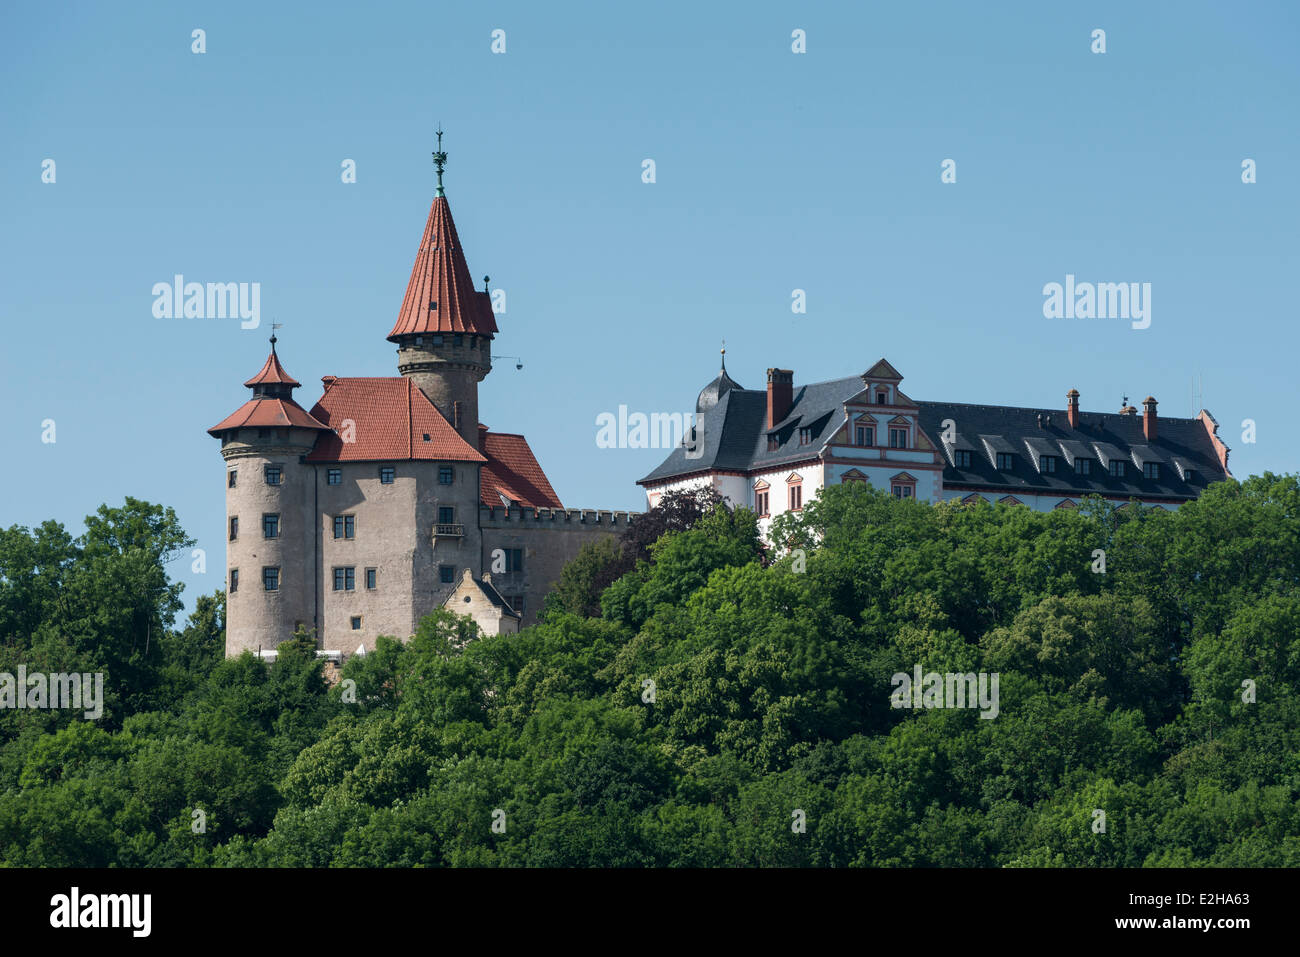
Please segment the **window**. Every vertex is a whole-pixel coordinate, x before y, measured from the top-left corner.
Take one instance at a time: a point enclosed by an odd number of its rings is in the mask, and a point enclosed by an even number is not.
[[[1151,479],[1157,479],[1160,477],[1159,470],[1159,464],[1154,462],[1148,462],[1143,464],[1143,470],[1144,478]]]
[[[282,482],[282,469],[278,466],[265,466],[264,472],[266,485],[279,486]]]
[[[338,591],[342,590],[347,591],[355,590],[355,567],[335,567],[333,570],[334,579],[333,586],[333,590]]]
[[[341,485],[341,468],[331,468],[327,470],[327,485],[332,486],[337,486]]]
[[[1080,457],[1075,459],[1074,466],[1075,475],[1090,475],[1090,459]]]
[[[521,615],[525,612],[525,596],[521,595],[515,595],[506,598],[506,600],[512,610]]]
[[[355,516],[351,515],[344,516],[335,516],[333,520],[333,537],[336,539],[353,539],[355,536]]]
[[[237,568],[230,569],[229,592],[233,593],[238,591],[239,577],[239,572]]]
[[[432,335],[432,346],[443,346],[443,335]]]
[[[263,528],[264,538],[269,539],[279,538],[280,525],[279,522],[280,516],[277,514],[263,514]]]
[[[280,571],[279,567],[263,567],[263,582],[265,591],[274,591],[279,589],[280,575]]]
[[[909,498],[913,497],[913,486],[906,484],[894,484],[892,487],[892,494],[898,498]]]
[[[237,469],[233,469],[228,472],[228,488],[235,488],[237,484]]]
[[[855,429],[855,444],[864,447],[869,447],[874,445],[874,427],[859,425]]]
[[[884,405],[888,404],[888,393],[884,391],[877,391],[876,396],[876,404],[880,405]]]
[[[769,434],[767,441],[767,450],[770,452],[779,450],[780,441],[778,434]]]
[[[439,565],[439,579],[442,584],[450,584],[455,582],[455,569],[453,565]]]
[[[395,477],[395,467],[380,467],[379,472],[381,484],[393,484]]]
[[[455,512],[454,507],[446,506],[440,506],[438,510],[438,524],[446,525],[455,523]]]
[[[522,572],[523,568],[523,560],[524,554],[522,549],[518,548],[504,549],[506,563],[505,572],[512,573]]]
[[[463,338],[462,334],[455,334],[453,340],[453,346],[459,347],[463,345]]]
[[[365,570],[366,580],[366,588],[369,590],[374,590],[377,586],[377,568],[368,568]]]
[[[1124,477],[1124,462],[1117,459],[1112,459],[1109,464],[1109,472],[1112,477]]]
[[[362,618],[359,616],[352,616],[350,620],[352,630],[360,630],[362,625]]]
[[[765,516],[769,515],[769,490],[757,491],[755,496],[756,506],[756,511],[759,516]]]
[[[1056,457],[1048,455],[1040,455],[1039,464],[1040,472],[1044,474],[1051,474],[1055,473],[1055,467]]]
[[[967,469],[971,467],[971,452],[968,450],[955,450],[954,455],[954,462],[956,468]]]
[[[799,445],[805,445],[810,444],[812,437],[812,428],[799,428]]]
[[[801,484],[796,484],[789,487],[789,507],[792,511],[801,509],[802,505]]]
[[[239,521],[237,516],[232,516],[229,520],[229,541],[235,541],[238,537],[238,529]]]
[[[902,429],[890,428],[890,448],[905,449],[907,448],[908,429]]]
[[[446,485],[453,485],[454,473],[452,466],[440,466],[438,476],[439,484]]]
[[[996,453],[996,459],[997,469],[1000,471],[1010,471],[1012,468],[1012,462],[1013,456],[1009,453]]]

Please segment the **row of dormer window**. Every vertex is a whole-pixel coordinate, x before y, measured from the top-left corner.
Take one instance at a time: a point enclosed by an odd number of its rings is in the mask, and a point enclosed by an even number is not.
[[[1039,455],[1039,471],[1043,474],[1056,474],[1058,456]],[[972,453],[968,450],[954,450],[954,467],[960,469],[970,469],[972,460]],[[1015,454],[998,452],[996,456],[996,467],[998,471],[1013,471]],[[1075,475],[1086,476],[1091,475],[1091,458],[1075,457],[1073,470]],[[1121,478],[1126,476],[1125,460],[1111,459],[1108,465],[1108,472],[1111,477]],[[1160,479],[1160,464],[1155,462],[1143,463],[1143,478],[1151,480]]]
[[[281,466],[266,465],[263,471],[265,484],[271,486],[279,486],[283,484],[283,470]],[[455,469],[451,465],[440,465],[438,472],[438,480],[441,485],[454,485]],[[379,466],[378,475],[381,484],[392,484],[395,480],[395,466]],[[326,472],[326,484],[330,486],[338,486],[342,484],[342,468],[329,468]],[[228,488],[237,488],[238,469],[229,469],[228,474]]]

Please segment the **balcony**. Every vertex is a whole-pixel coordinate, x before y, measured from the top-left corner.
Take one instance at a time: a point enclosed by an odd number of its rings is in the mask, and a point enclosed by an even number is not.
[[[439,523],[434,525],[433,534],[433,539],[436,545],[438,538],[451,539],[460,539],[464,537],[464,525],[455,523]]]

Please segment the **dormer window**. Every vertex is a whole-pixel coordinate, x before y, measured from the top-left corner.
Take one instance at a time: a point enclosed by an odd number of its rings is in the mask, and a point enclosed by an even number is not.
[[[996,466],[999,471],[1011,471],[1013,466],[1013,454],[999,452],[996,456]]]
[[[1080,457],[1075,459],[1074,464],[1074,471],[1076,475],[1081,475],[1085,476],[1090,475],[1090,459]]]
[[[1158,479],[1160,476],[1159,463],[1153,462],[1148,462],[1143,464],[1143,470],[1144,478],[1149,479]]]
[[[1039,469],[1041,474],[1054,474],[1056,469],[1055,466],[1056,460],[1055,456],[1045,455],[1040,455],[1039,460]]]
[[[812,428],[799,428],[799,445],[807,445],[811,443],[812,439]]]
[[[780,443],[778,435],[774,434],[769,434],[767,442],[767,450],[770,452],[778,451]]]
[[[876,396],[876,405],[888,405],[888,393],[885,391],[877,391]]]
[[[971,452],[968,450],[954,450],[954,467],[961,469],[969,469],[971,466]]]
[[[1125,473],[1124,470],[1124,463],[1122,460],[1112,459],[1109,464],[1109,474],[1113,477],[1123,477]]]

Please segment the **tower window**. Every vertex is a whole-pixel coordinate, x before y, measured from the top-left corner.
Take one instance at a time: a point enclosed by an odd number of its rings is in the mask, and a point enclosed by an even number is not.
[[[229,520],[229,541],[235,541],[238,537],[238,516],[232,516]]]
[[[349,515],[344,516],[335,516],[333,522],[333,537],[336,539],[353,539],[355,536],[355,516]]]
[[[890,428],[890,447],[897,449],[907,449],[908,429],[900,429]]]
[[[263,567],[263,582],[265,591],[274,591],[279,589],[280,579],[280,567]]]
[[[968,470],[971,466],[971,452],[968,450],[955,450],[954,455],[954,463],[955,467]]]
[[[263,514],[263,528],[264,538],[269,539],[278,538],[280,529],[280,518],[279,514]]]
[[[523,550],[519,548],[511,548],[509,549],[504,549],[505,565],[505,573],[517,573],[523,571]]]
[[[374,590],[377,586],[377,568],[368,568],[365,570],[366,582],[366,588],[369,590]]]
[[[443,346],[443,335],[432,335],[432,346]]]
[[[237,469],[231,469],[228,473],[228,488],[235,488],[237,483]]]
[[[348,591],[355,590],[355,567],[350,566],[348,567],[335,567],[333,570],[334,581],[333,582],[333,590],[337,591],[342,590]]]
[[[380,467],[379,472],[381,484],[393,484],[395,477],[395,467]]]
[[[342,480],[340,468],[331,468],[327,470],[327,485],[332,486],[340,486]]]
[[[230,571],[229,586],[229,592],[233,593],[238,591],[239,577],[239,572],[237,568],[232,568]]]
[[[351,630],[361,630],[362,620],[360,616],[352,616],[350,620],[351,626]]]
[[[463,345],[463,334],[455,334],[453,338],[453,346],[459,347]]]
[[[264,471],[266,485],[277,486],[282,485],[282,471],[280,466],[266,466]]]
[[[438,475],[440,484],[445,485],[449,485],[453,484],[454,472],[453,467],[449,466],[440,466]]]
[[[455,570],[454,566],[445,564],[439,566],[439,579],[442,584],[449,584],[454,582],[455,578]]]

